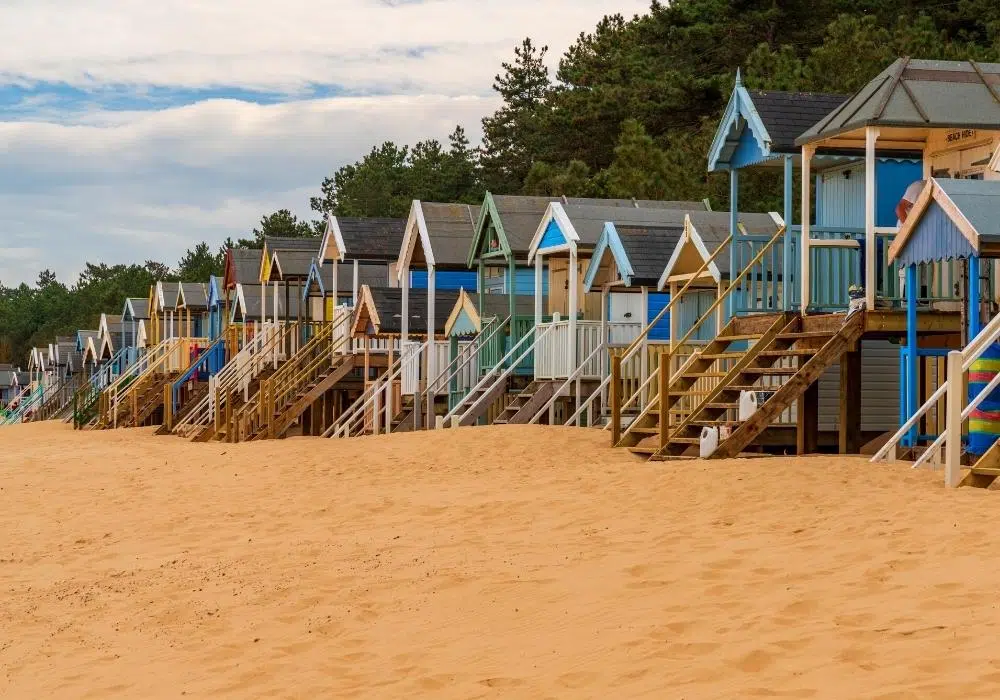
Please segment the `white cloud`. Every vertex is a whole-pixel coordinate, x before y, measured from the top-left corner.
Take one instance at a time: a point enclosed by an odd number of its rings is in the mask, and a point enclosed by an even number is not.
[[[632,14],[646,10],[649,0],[271,0],[159,0],[7,0],[0,4],[0,91],[12,85],[36,89],[0,117],[0,282],[33,281],[41,267],[52,267],[62,279],[73,279],[86,261],[129,262],[151,258],[174,264],[186,248],[202,239],[214,243],[249,232],[263,214],[283,207],[309,217],[308,197],[317,193],[323,178],[386,139],[408,144],[432,136],[443,140],[456,123],[464,125],[475,142],[480,118],[497,107],[491,80],[525,35],[551,47],[551,66],[580,31],[590,31],[606,13]],[[113,93],[127,102],[155,88],[175,91],[208,88],[274,91],[290,95],[284,104],[266,106],[235,100],[210,100],[154,111],[111,111],[63,103],[59,85]],[[370,96],[307,100],[302,97],[311,86],[337,86],[353,94]]]
[[[266,106],[230,100],[211,101],[164,111],[91,115],[87,124],[0,123],[0,238],[0,282],[33,281],[41,267],[54,268],[62,279],[73,278],[86,260],[114,263],[157,259],[174,264],[186,248],[202,239],[216,245],[229,236],[246,235],[263,214],[281,207],[309,217],[308,196],[318,194],[321,180],[341,164],[353,161],[374,144],[386,139],[408,144],[427,137],[445,138],[457,122],[469,125],[472,138],[478,138],[478,118],[496,107],[495,98],[407,97],[393,96],[302,101]]]
[[[9,0],[0,7],[0,80],[61,81],[78,86],[110,84],[164,85],[177,87],[236,86],[284,91],[301,89],[310,84],[336,84],[364,92],[391,87],[394,91],[486,94],[500,61],[509,57],[512,45],[527,35],[562,51],[581,30],[590,30],[604,14],[619,12],[629,15],[648,9],[648,0],[442,0],[396,4],[375,0],[270,0],[239,0],[132,2],[117,0]]]

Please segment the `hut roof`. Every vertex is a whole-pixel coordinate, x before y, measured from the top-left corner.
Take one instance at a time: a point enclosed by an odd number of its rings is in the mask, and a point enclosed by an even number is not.
[[[226,279],[226,285],[233,286],[240,284],[257,284],[260,280],[262,249],[231,248],[229,252],[232,264],[231,269],[232,279]]]
[[[396,261],[405,232],[406,219],[388,218],[337,217],[336,219],[348,258],[363,260]]]
[[[401,335],[402,288],[397,288],[364,286],[360,294],[359,307],[364,305],[377,335]],[[426,335],[427,317],[427,296],[423,294],[411,294],[409,300],[409,335],[419,337]],[[448,313],[454,306],[460,292],[439,290],[435,296],[435,335],[443,335]]]
[[[196,310],[203,310],[208,308],[208,293],[207,286],[203,283],[184,282],[179,284],[179,291],[177,303],[180,304],[182,295],[185,308]]]
[[[274,260],[281,279],[286,280],[304,280],[308,278],[311,265],[316,256],[316,251],[298,250],[280,250],[274,253]]]
[[[869,126],[933,128],[970,128],[995,129],[1000,120],[1000,64],[969,61],[947,61],[900,58],[895,61],[841,105],[795,140],[800,145],[818,141]]]
[[[424,202],[419,202],[434,258],[437,268],[456,268],[467,269],[467,256],[473,238],[481,207],[476,205]]]

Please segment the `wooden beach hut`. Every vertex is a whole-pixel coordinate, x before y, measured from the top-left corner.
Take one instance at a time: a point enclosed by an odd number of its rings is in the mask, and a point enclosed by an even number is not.
[[[398,287],[399,281],[396,268],[407,222],[407,219],[385,218],[340,217],[328,215],[318,261],[322,267],[323,275],[309,284],[317,283],[324,293],[336,291],[336,305],[346,304],[352,307],[356,305],[362,286],[383,287]],[[334,305],[331,297],[329,304]]]

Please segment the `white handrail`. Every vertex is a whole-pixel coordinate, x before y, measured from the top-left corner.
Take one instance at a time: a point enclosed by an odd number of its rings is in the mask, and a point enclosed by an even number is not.
[[[967,406],[961,413],[961,423],[970,417],[971,413],[985,400],[986,396],[1000,385],[1000,373],[997,373],[986,386]],[[927,461],[945,442],[949,431],[946,428],[932,443],[915,462],[911,468],[917,468]]]
[[[939,387],[870,460],[873,463],[884,461],[891,451],[895,450],[901,440],[931,409],[940,399],[944,397],[950,385],[951,377],[948,377]],[[974,362],[979,359],[983,352],[1000,338],[1000,314],[991,320],[961,352],[962,356],[962,370],[963,374],[969,370]],[[939,446],[944,443],[947,433],[945,429],[934,442],[932,446]],[[913,467],[926,461],[925,457],[933,451],[929,447]],[[914,353],[917,349],[911,349]]]
[[[530,348],[533,348],[539,336],[537,326],[533,326],[498,362],[495,366],[488,371],[470,390],[463,399],[447,412],[444,418],[445,424],[465,402],[465,399],[481,389],[506,362],[517,352],[521,345],[525,342],[532,336],[538,336],[532,341]],[[543,334],[547,333],[553,326],[547,326]]]
[[[537,325],[517,343],[508,354],[504,356],[493,370],[469,392],[468,397],[478,391],[482,385],[489,381],[491,375],[497,368],[502,367],[517,350],[531,335],[536,336],[517,358],[510,362],[507,368],[488,385],[487,392],[499,383],[505,381],[515,370],[518,365],[528,354],[534,350],[539,341],[548,335],[555,326],[548,325],[539,334]],[[475,406],[475,401],[462,412],[459,421],[463,420]],[[445,416],[445,422],[464,401],[462,401]]]
[[[323,433],[323,437],[350,437],[353,429],[359,418],[363,418],[366,410],[377,398],[380,393],[386,392],[386,401],[391,400],[390,391],[393,381],[403,372],[404,368],[417,361],[429,346],[430,341],[425,341],[417,350],[405,358],[401,357],[393,364],[397,367],[391,375],[388,370],[372,384],[370,396],[360,405],[357,404],[366,396],[364,394],[332,425]]]
[[[451,361],[447,367],[431,382],[427,383],[421,396],[426,395],[430,388],[439,386],[442,378],[446,373],[450,372],[443,382],[446,387],[456,375],[460,373],[466,364],[466,362],[460,361],[467,353],[472,354],[476,352],[484,344],[492,340],[499,331],[506,327],[511,317],[508,316],[505,320],[494,326],[485,339],[482,337],[492,323],[487,324],[487,327],[480,330],[470,344],[460,350],[455,359]],[[457,364],[454,371],[449,371]]]
[[[544,405],[530,420],[528,424],[535,424],[540,418],[555,402],[566,388],[582,374],[583,370],[594,357],[596,355],[606,350],[607,346],[605,342],[600,342],[594,349],[588,357],[581,363],[578,366],[553,394]],[[581,412],[580,408],[585,404],[581,404],[575,415],[577,415]]]

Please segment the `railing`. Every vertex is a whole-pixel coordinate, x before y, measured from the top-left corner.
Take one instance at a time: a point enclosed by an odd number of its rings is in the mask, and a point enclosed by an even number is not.
[[[213,377],[209,377],[209,392],[188,413],[183,420],[176,422],[173,433],[186,437],[194,437],[213,424],[217,433],[223,429],[227,415],[231,418],[232,410],[239,397],[245,402],[249,399],[249,386],[268,367],[277,368],[279,362],[285,359],[294,339],[299,335],[298,323],[277,326],[271,323],[263,323],[235,356]]]
[[[9,403],[6,413],[0,415],[0,426],[5,425],[13,425],[22,422],[23,417],[30,412],[41,398],[44,392],[44,388],[41,384],[29,383],[22,391],[19,395]],[[9,407],[14,404],[13,410]]]
[[[387,433],[391,430],[393,399],[393,385],[406,373],[412,371],[411,364],[415,364],[419,367],[420,361],[427,346],[426,341],[404,355],[400,354],[393,364],[364,391],[334,422],[323,434],[323,437],[349,437],[361,434],[367,429],[377,435],[382,421],[380,417],[384,412],[384,425]]]
[[[436,393],[447,391],[449,397],[448,406],[449,410],[464,398],[479,379],[480,365],[478,359],[481,353],[481,349],[493,343],[496,337],[505,337],[507,333],[502,333],[511,321],[509,316],[502,320],[492,318],[468,344],[460,348],[456,356],[441,373],[434,383]]]
[[[972,400],[967,402],[967,392],[964,379],[965,375],[984,352],[1000,339],[1000,314],[991,320],[963,350],[949,352],[947,359],[946,378],[911,417],[900,428],[872,458],[872,462],[896,459],[901,442],[916,431],[919,422],[935,408],[941,400],[945,398],[945,428],[912,465],[916,468],[931,460],[938,461],[943,448],[945,459],[945,478],[947,486],[957,486],[961,476],[961,462],[962,424],[990,393],[1000,385],[1000,372]]]
[[[556,320],[541,324],[542,328],[552,328],[552,333],[547,335],[546,339],[538,343],[535,352],[535,380],[565,379],[572,374],[586,380],[602,379],[606,374],[603,361],[604,355],[593,356],[593,349],[599,346],[626,346],[642,332],[642,324],[637,322],[603,324],[598,321],[576,321],[576,358],[587,357],[583,364],[583,369],[578,374],[577,367],[571,366],[568,351],[571,342],[570,335],[570,321]],[[602,339],[602,328],[607,331],[608,337]]]
[[[481,344],[479,352],[479,375],[481,376],[491,371],[498,366],[510,348],[512,338],[522,338],[533,330],[535,323],[534,316],[515,316],[512,324],[508,321],[508,327],[512,325],[512,333],[492,335],[489,341]],[[533,353],[530,353],[518,362],[516,371],[520,374],[530,375],[533,371],[534,363]]]
[[[864,286],[863,263],[866,235],[864,227],[830,226],[810,226],[810,269],[820,273],[810,275],[810,310],[844,310],[849,304],[848,290],[852,285]],[[921,281],[918,302],[924,305],[959,301],[961,296],[957,289],[961,279],[960,263],[956,261],[945,261],[918,265],[918,277]],[[900,278],[900,268],[897,262],[887,263],[888,249],[898,230],[896,227],[877,227],[876,232],[876,298],[880,304],[893,308],[902,307],[905,301]],[[793,226],[791,230],[794,261],[800,260],[801,226]],[[800,285],[792,285],[792,303],[796,308],[802,299]]]
[[[640,412],[652,405],[654,400],[660,404],[660,396],[657,387],[663,384],[669,385],[683,370],[683,365],[669,377],[658,378],[656,386],[652,385],[653,374],[659,375],[661,366],[672,369],[671,361],[675,352],[685,347],[707,319],[717,315],[722,304],[733,294],[742,289],[741,282],[751,274],[770,251],[785,235],[785,227],[781,226],[778,230],[737,275],[726,289],[720,293],[703,315],[696,321],[680,339],[672,340],[665,357],[661,357],[656,370],[650,373],[640,387],[623,401],[621,377],[623,357],[629,357],[658,319],[654,320],[626,352],[623,356],[612,356],[611,387],[611,420],[609,424],[613,445],[617,445],[622,435],[622,415],[633,406]],[[710,261],[730,242],[731,236],[710,256]],[[669,413],[665,410],[660,417],[660,422],[669,425]],[[678,297],[686,290],[693,279],[679,292]],[[687,365],[693,357],[682,364]],[[708,266],[703,263],[703,270]],[[669,303],[664,310],[670,308]],[[676,299],[671,299],[671,305]]]
[[[271,438],[277,437],[278,408],[283,410],[291,405],[299,391],[317,380],[322,373],[332,367],[335,354],[344,347],[349,347],[349,336],[343,332],[343,327],[351,322],[351,313],[338,306],[341,311],[331,323],[320,324],[306,344],[297,350],[273,375],[262,382],[256,395],[242,407],[234,417],[233,439],[240,441],[264,435]]]
[[[733,238],[730,234],[711,254],[693,275],[645,327],[624,351],[617,355],[617,361],[612,357],[612,371],[604,376],[596,389],[581,404],[565,423],[580,425],[581,416],[585,410],[589,415],[588,425],[594,425],[595,404],[600,403],[602,409],[610,385],[614,382],[617,387],[617,396],[629,396],[636,392],[640,385],[646,385],[649,374],[649,354],[643,348],[648,348],[648,336],[651,331],[671,310],[700,276],[704,274],[715,260],[730,244]]]
[[[482,377],[470,391],[467,397],[475,394],[480,391],[485,391],[484,395],[488,394],[498,383],[503,382],[512,374],[522,361],[532,353],[536,347],[552,330],[552,325],[547,326],[534,326],[514,344],[512,348],[499,360],[492,370]],[[450,409],[444,417],[444,422],[446,426],[450,420],[457,415],[460,422],[464,420],[476,404],[466,406],[464,400]]]
[[[77,391],[85,381],[82,374],[77,374],[70,377],[64,377],[53,384],[44,401],[34,415],[33,420],[46,420],[61,417],[67,407],[72,405],[73,399]]]
[[[577,401],[576,411],[574,415],[578,417],[583,412],[581,383],[584,379],[585,373],[595,362],[601,363],[607,349],[607,343],[599,343],[566,379],[546,402],[529,421],[530,425],[537,423],[544,414],[549,413],[550,423],[554,422],[551,412],[559,398],[576,382],[575,396]]]
[[[194,379],[205,381],[219,372],[226,365],[226,351],[228,340],[224,335],[217,338],[209,347],[202,351],[196,360],[169,386],[170,410],[170,416],[176,416],[181,407],[181,395],[186,386]],[[173,430],[173,420],[167,422],[167,428]]]
[[[150,378],[157,374],[183,369],[189,359],[185,357],[185,350],[190,342],[207,342],[208,339],[169,338],[160,343],[124,370],[120,376],[102,393],[100,400],[100,422],[103,427],[117,427],[119,414],[123,407],[128,407],[128,401],[134,403],[138,396],[138,391],[145,388]]]
[[[730,255],[735,270],[746,269],[748,273],[736,283],[732,296],[733,311],[738,314],[751,312],[774,311],[783,310],[782,286],[783,280],[781,276],[785,268],[784,253],[782,246],[768,246],[768,254],[757,256],[762,248],[768,245],[770,236],[748,234],[740,223],[740,233],[733,237],[730,247]],[[791,261],[798,260],[793,254]]]

